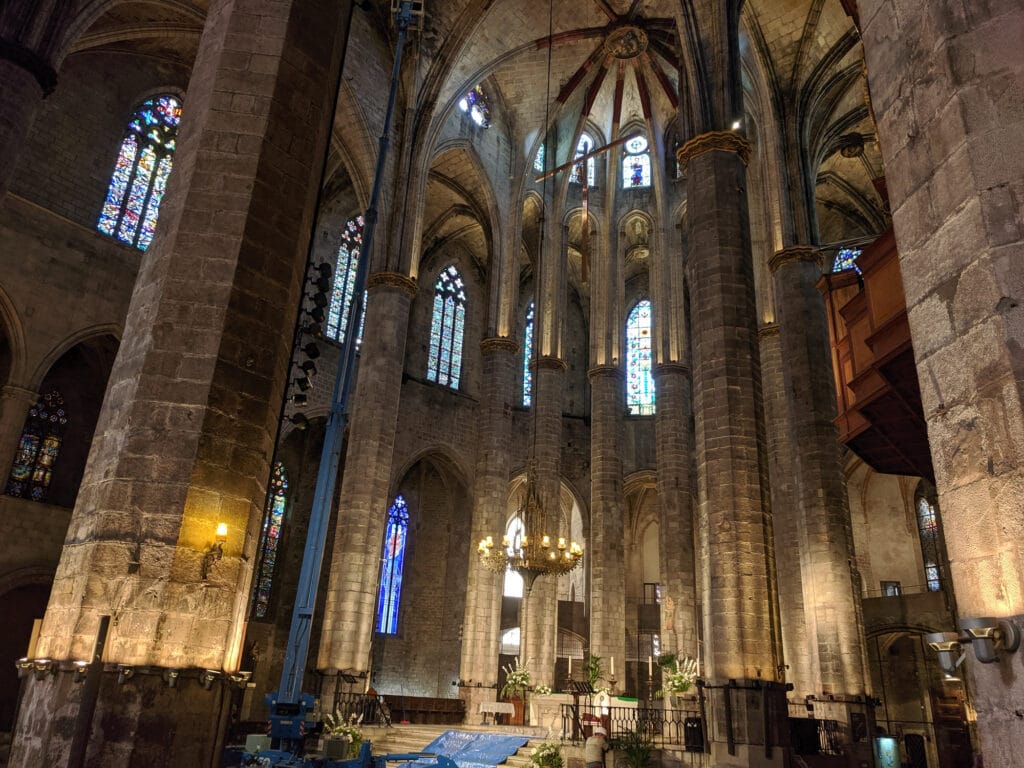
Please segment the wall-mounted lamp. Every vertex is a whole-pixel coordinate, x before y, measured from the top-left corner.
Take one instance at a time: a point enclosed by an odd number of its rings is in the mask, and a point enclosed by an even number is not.
[[[977,661],[984,663],[992,663],[997,661],[999,648],[1008,653],[1013,653],[1018,649],[1020,642],[1020,632],[1017,626],[1011,621],[987,617],[960,619],[960,628],[966,631],[966,639],[970,639]]]
[[[252,675],[252,671],[238,671],[240,672],[228,673],[226,675],[227,680],[233,685],[241,689],[246,688]]]
[[[162,678],[169,688],[176,688],[178,680],[180,676],[180,670],[176,669],[165,669],[162,675]]]
[[[227,524],[221,522],[217,524],[215,541],[206,552],[203,557],[201,568],[201,576],[203,580],[207,580],[210,569],[214,563],[221,560],[223,556],[223,546],[227,539]]]
[[[42,679],[49,674],[56,674],[59,666],[57,661],[45,658],[40,658],[32,660],[32,666],[36,679]]]
[[[293,425],[296,430],[304,430],[308,428],[309,422],[306,416],[301,413],[297,413],[288,417],[288,419]]]
[[[135,668],[130,665],[118,664],[117,669],[118,674],[117,682],[120,686],[124,684],[135,675]]]
[[[1020,630],[1012,621],[986,617],[960,619],[960,628],[965,631],[963,635],[948,632],[927,634],[923,637],[930,647],[937,652],[940,666],[947,675],[954,675],[966,656],[963,646],[969,642],[977,659],[981,663],[993,663],[997,661],[1000,650],[1010,653],[1016,652],[1020,644]]]
[[[90,666],[89,662],[84,660],[76,660],[72,662],[72,669],[76,672],[75,679],[76,682],[80,682],[84,681]]]
[[[205,690],[210,690],[215,680],[222,674],[216,670],[204,669],[199,676],[199,682]]]
[[[17,675],[19,679],[26,677],[28,673],[34,669],[34,660],[24,657],[16,661],[15,664],[17,671]]]

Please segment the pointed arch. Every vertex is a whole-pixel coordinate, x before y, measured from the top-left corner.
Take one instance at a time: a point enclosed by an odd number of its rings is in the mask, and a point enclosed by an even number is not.
[[[389,508],[382,557],[382,566],[378,599],[376,632],[384,634],[393,634],[397,632],[403,574],[409,523],[409,513],[407,503],[400,493]]]
[[[340,235],[333,280],[333,284],[325,330],[325,336],[341,344],[345,341],[349,312],[354,295],[355,279],[362,248],[363,216],[357,215],[347,221]],[[366,308],[365,300],[357,332],[357,345],[361,340]]]

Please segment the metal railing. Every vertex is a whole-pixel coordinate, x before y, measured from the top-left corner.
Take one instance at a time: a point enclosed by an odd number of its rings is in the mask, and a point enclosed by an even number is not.
[[[607,729],[610,740],[628,733],[637,732],[646,735],[656,748],[674,748],[682,751],[703,752],[705,743],[703,723],[698,709],[666,709],[640,704],[636,707],[602,707],[582,703],[577,707],[570,704],[561,704],[562,731],[566,739],[576,743],[586,739],[594,726],[601,725]]]
[[[845,745],[850,742],[847,726],[835,720],[789,717],[791,744],[794,752],[799,755],[825,755],[840,756],[846,754]]]

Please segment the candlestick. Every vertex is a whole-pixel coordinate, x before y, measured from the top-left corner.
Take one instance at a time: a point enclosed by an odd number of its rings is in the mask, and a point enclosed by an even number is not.
[[[610,674],[613,678],[615,674],[615,660],[613,655],[611,658],[610,656]]]
[[[572,658],[571,654],[568,658],[568,675],[571,679],[572,671]]]
[[[649,655],[648,660],[648,671],[649,677],[653,677],[653,657]]]

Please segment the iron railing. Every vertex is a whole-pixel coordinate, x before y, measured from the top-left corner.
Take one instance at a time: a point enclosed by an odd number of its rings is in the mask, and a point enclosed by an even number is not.
[[[570,704],[561,704],[562,732],[567,740],[577,743],[587,738],[593,726],[601,725],[607,729],[609,738],[614,739],[627,733],[636,732],[646,735],[656,748],[674,748],[682,751],[703,752],[706,741],[702,719],[698,709],[668,709],[640,704],[636,707],[603,707],[582,703],[577,706]]]

